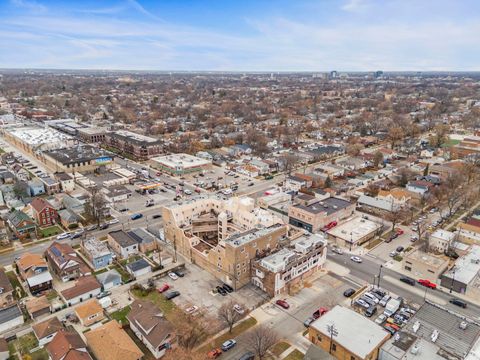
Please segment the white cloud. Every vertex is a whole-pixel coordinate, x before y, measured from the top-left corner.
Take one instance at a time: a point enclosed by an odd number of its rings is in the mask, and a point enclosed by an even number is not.
[[[15,6],[19,8],[23,8],[33,12],[43,12],[47,11],[47,7],[35,1],[19,0],[10,0],[10,3]]]
[[[369,6],[369,5],[366,0],[349,0],[343,5],[342,5],[341,9],[348,12],[362,12],[366,10]]]

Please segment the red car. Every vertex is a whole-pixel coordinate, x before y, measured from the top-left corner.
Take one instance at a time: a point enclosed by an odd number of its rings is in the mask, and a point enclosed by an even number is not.
[[[404,232],[402,229],[398,228],[395,229],[396,234],[400,235],[399,236],[405,233]]]
[[[221,355],[222,354],[222,350],[218,348],[216,349],[214,349],[208,352],[207,357],[210,359],[215,359]]]
[[[289,309],[290,305],[288,304],[286,300],[278,300],[276,301],[276,305],[277,305],[285,309]]]
[[[164,284],[159,288],[156,290],[160,293],[162,293],[170,289],[170,285],[166,283]]]
[[[426,279],[419,279],[418,282],[421,285],[427,287],[431,289],[436,289],[436,287],[437,285]]]
[[[314,319],[317,319],[324,315],[324,314],[328,312],[328,309],[324,307],[321,307],[312,314],[314,315],[312,315]]]
[[[337,225],[337,221],[333,221],[329,223],[324,227],[323,226],[322,231],[325,232],[331,229]]]

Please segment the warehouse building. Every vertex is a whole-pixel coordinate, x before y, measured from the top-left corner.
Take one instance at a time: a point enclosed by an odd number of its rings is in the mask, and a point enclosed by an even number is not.
[[[56,172],[72,173],[85,172],[89,173],[94,171],[101,167],[109,166],[113,161],[112,154],[102,149],[87,145],[77,145],[77,146],[42,152],[42,158],[45,164]]]
[[[180,175],[202,171],[211,167],[212,162],[209,160],[203,159],[192,155],[180,153],[160,157],[156,157],[152,159],[152,166],[157,169],[161,170],[173,175]]]

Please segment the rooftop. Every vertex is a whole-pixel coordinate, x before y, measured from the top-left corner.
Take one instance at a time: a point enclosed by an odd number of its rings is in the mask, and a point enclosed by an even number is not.
[[[71,140],[71,136],[62,133],[51,128],[31,127],[24,127],[19,129],[9,131],[12,135],[18,138],[24,142],[32,146],[36,146],[46,144],[57,143],[62,141]]]
[[[350,241],[353,243],[355,243],[361,240],[366,236],[377,230],[381,228],[382,225],[367,219],[366,220],[359,216],[347,220],[343,223],[338,225],[327,231],[328,234],[338,238]]]
[[[276,224],[268,227],[255,228],[242,232],[234,234],[225,240],[226,242],[235,247],[241,246],[247,243],[257,239],[285,226],[281,224]]]
[[[360,358],[365,358],[377,347],[390,336],[386,331],[372,321],[360,314],[352,310],[342,306],[337,305],[323,316],[312,323],[310,327],[325,335],[329,335],[327,328],[333,325],[337,331],[336,342]]]
[[[130,142],[135,143],[139,145],[152,145],[159,144],[162,142],[158,139],[139,134],[130,131],[124,130],[117,130],[117,131],[110,133],[108,133],[108,136],[110,136],[118,138],[127,142]]]
[[[83,241],[83,246],[86,251],[94,258],[105,256],[111,253],[106,243],[101,241],[100,241],[94,237],[92,237]]]
[[[351,205],[352,203],[346,200],[340,198],[332,197],[328,198],[318,202],[313,203],[309,205],[301,205],[303,204],[293,205],[296,207],[315,214],[326,212],[327,216],[336,212],[344,209]]]
[[[461,282],[465,284],[469,284],[476,277],[480,270],[480,246],[476,245],[473,245],[470,250],[467,254],[457,259],[453,268],[447,271],[442,275],[443,277],[452,278],[454,277],[455,281]]]
[[[211,161],[191,155],[182,153],[174,154],[164,156],[156,157],[150,160],[157,162],[170,168],[178,168],[176,167],[184,168],[188,168],[204,166],[211,164]]]
[[[52,158],[60,163],[64,165],[72,164],[82,162],[89,162],[96,159],[96,163],[100,165],[101,163],[108,162],[112,160],[112,155],[108,152],[102,149],[94,147],[90,145],[77,145],[72,147],[67,148],[63,148],[45,152],[45,156],[46,155]]]

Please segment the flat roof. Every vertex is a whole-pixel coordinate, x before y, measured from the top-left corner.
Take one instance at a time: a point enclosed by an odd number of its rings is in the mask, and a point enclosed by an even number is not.
[[[42,145],[48,143],[57,143],[62,141],[71,140],[72,137],[51,128],[31,127],[25,127],[17,129],[9,129],[10,134],[18,138],[24,142],[32,146]]]
[[[329,235],[356,243],[364,237],[379,229],[382,225],[367,219],[357,216],[357,217],[349,219],[345,222],[336,226],[326,232],[329,234]]]
[[[116,137],[128,142],[131,142],[136,143],[142,145],[151,145],[160,144],[161,142],[159,139],[150,137],[133,132],[126,130],[118,130],[107,134],[109,135],[108,136]]]
[[[298,204],[293,206],[302,209],[311,213],[317,214],[325,211],[327,215],[329,215],[346,208],[353,204],[346,200],[335,197],[329,197],[329,198],[307,205]]]
[[[93,160],[98,160],[99,165],[103,162],[108,162],[112,160],[112,154],[100,148],[94,147],[90,145],[77,145],[69,148],[65,148],[48,151],[44,152],[44,154],[54,159],[64,165],[75,164],[81,162],[89,162]]]
[[[170,168],[188,168],[204,166],[210,165],[212,162],[208,160],[191,155],[182,153],[177,153],[179,154],[174,154],[152,158],[151,160],[157,162]]]
[[[372,321],[360,314],[348,308],[337,305],[321,317],[313,322],[310,327],[324,334],[330,336],[327,327],[334,325],[338,333],[334,338],[335,341],[359,358],[364,358],[377,348],[382,342],[390,336],[386,331]]]
[[[412,252],[405,257],[407,259],[416,260],[438,268],[445,264],[445,263],[449,261],[441,257],[435,256],[431,254],[417,250],[413,251],[415,252]]]
[[[467,254],[457,259],[453,268],[447,271],[443,275],[443,277],[452,278],[454,277],[455,281],[461,282],[465,284],[469,284],[477,275],[480,271],[480,246],[476,245],[473,245],[470,250]]]
[[[276,224],[268,227],[258,228],[254,228],[240,233],[236,233],[232,235],[224,241],[234,246],[241,246],[245,244],[270,233],[285,226],[281,224]]]

